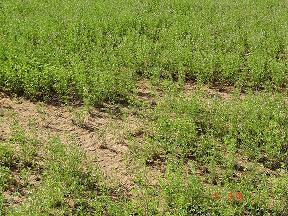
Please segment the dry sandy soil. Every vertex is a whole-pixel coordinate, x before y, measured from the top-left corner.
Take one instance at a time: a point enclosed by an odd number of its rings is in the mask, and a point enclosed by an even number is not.
[[[33,131],[36,136],[40,140],[48,141],[52,136],[58,136],[64,144],[72,141],[83,149],[89,157],[102,171],[107,179],[111,179],[111,182],[116,182],[122,185],[129,191],[133,186],[133,165],[127,156],[129,153],[130,140],[131,136],[136,141],[136,145],[140,145],[144,144],[143,136],[143,129],[148,123],[138,115],[139,111],[132,107],[120,105],[103,104],[102,107],[86,109],[80,106],[66,106],[46,104],[41,102],[33,102],[20,98],[9,97],[8,94],[0,93],[0,114],[4,120],[0,122],[0,139],[4,140],[8,138],[10,134],[11,123],[16,120],[27,134]],[[138,96],[139,100],[146,103],[152,109],[157,105],[156,101],[161,100],[162,93],[151,90],[151,85],[144,81],[138,83]],[[206,87],[202,88],[210,95],[229,99],[232,89],[227,88],[220,91]],[[150,165],[151,173],[146,175],[158,175],[158,169],[161,173],[162,168],[161,163],[161,158],[152,158],[147,163]],[[187,95],[197,87],[192,84],[185,84],[184,89]]]

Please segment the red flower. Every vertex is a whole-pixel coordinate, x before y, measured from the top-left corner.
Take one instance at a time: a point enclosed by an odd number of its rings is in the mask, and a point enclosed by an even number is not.
[[[243,199],[243,193],[241,192],[236,192],[235,197],[236,201],[242,201]]]
[[[232,192],[228,192],[228,199],[229,201],[233,201],[233,193]]]

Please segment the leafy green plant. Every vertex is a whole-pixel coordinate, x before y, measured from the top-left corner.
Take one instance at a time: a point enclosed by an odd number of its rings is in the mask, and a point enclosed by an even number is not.
[[[91,1],[73,1],[68,4],[54,0],[47,2],[30,1],[24,5],[22,1],[13,2],[6,0],[1,3],[0,56],[1,69],[0,78],[0,88],[34,99],[55,100],[65,101],[76,100],[93,104],[107,100],[116,101],[120,99],[128,100],[130,96],[134,94],[135,85],[138,79],[149,78],[158,80],[163,78],[181,82],[188,79],[204,83],[238,85],[244,87],[281,89],[287,85],[287,12],[287,4],[282,0],[264,2],[233,2],[226,0],[222,0],[216,4],[210,1],[167,1],[155,2],[151,1],[141,2],[131,0],[127,2],[111,0],[95,2]]]

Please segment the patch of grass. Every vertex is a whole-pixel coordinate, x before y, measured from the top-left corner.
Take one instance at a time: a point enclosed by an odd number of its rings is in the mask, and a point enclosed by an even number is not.
[[[287,142],[287,104],[283,95],[267,93],[251,94],[240,97],[236,94],[229,99],[210,96],[199,90],[192,93],[188,96],[179,92],[179,88],[167,86],[166,97],[150,110],[142,110],[142,117],[151,122],[141,129],[146,143],[142,142],[139,151],[134,145],[133,152],[133,163],[141,162],[143,166],[134,171],[139,175],[129,196],[121,188],[109,187],[98,169],[93,169],[91,162],[73,141],[63,144],[57,136],[48,141],[37,140],[31,132],[24,131],[20,126],[15,115],[11,127],[11,138],[0,141],[0,168],[1,212],[7,215],[122,215],[263,215],[285,215],[287,211],[287,181],[288,177],[287,150],[285,146]],[[146,171],[150,169],[159,172],[152,185]],[[75,118],[82,119],[83,110],[75,113]]]
[[[145,77],[156,81],[163,78],[181,82],[190,80],[207,83],[235,85],[241,87],[259,89],[284,89],[287,84],[287,55],[288,51],[287,28],[287,5],[285,0],[263,1],[242,1],[234,2],[223,0],[217,2],[209,1],[146,1],[141,2],[133,0],[125,1],[74,1],[15,1],[5,0],[1,2],[0,31],[0,88],[31,98],[54,101],[59,100],[65,102],[72,100],[79,100],[85,103],[92,104],[105,101],[129,100],[134,95],[136,81]]]
[[[31,99],[53,102],[84,104],[84,108],[75,110],[72,120],[74,124],[92,133],[98,133],[103,142],[106,128],[97,132],[94,127],[86,122],[90,106],[99,105],[100,110],[120,119],[131,113],[123,111],[121,107],[141,109],[139,116],[152,124],[143,125],[141,131],[136,131],[130,138],[141,139],[141,144],[132,148],[133,163],[140,163],[142,167],[161,173],[152,186],[145,172],[140,173],[130,197],[114,188],[107,187],[99,170],[95,170],[83,152],[74,143],[62,144],[58,137],[45,141],[36,139],[32,129],[29,133],[20,127],[14,112],[10,139],[0,136],[0,214],[9,215],[288,215],[288,152],[288,118],[286,94],[288,66],[288,5],[286,0],[222,1],[170,0],[157,1],[115,0],[71,0],[67,1],[1,0],[0,8],[0,91],[8,92]],[[182,94],[186,80],[198,85],[204,84],[235,87],[237,92],[228,99],[210,96],[196,89],[191,95]],[[138,92],[137,86],[143,79],[154,86],[155,94],[164,95],[161,100],[144,91]],[[43,103],[35,107],[41,119],[45,121],[46,111]],[[0,122],[5,121],[6,111],[0,110]],[[31,119],[28,126],[36,131],[36,121]],[[240,95],[239,90],[245,90],[246,95]]]
[[[108,207],[113,211],[120,211],[116,201],[123,195],[115,195],[114,202],[112,200],[113,188],[107,188],[101,178],[100,173],[93,169],[80,149],[71,144],[62,144],[58,138],[52,138],[47,143],[36,140],[24,133],[20,126],[15,122],[12,127],[12,134],[10,139],[5,141],[0,141],[0,160],[1,164],[0,175],[0,189],[1,193],[0,200],[1,214],[10,215],[45,215],[49,214],[56,215],[65,215],[69,214],[76,215],[91,215],[104,213],[106,202],[110,202],[114,203],[114,208],[112,204]]]
[[[156,120],[155,128],[158,134],[153,138],[154,142],[159,143],[158,147],[162,147],[167,152],[177,152],[183,154],[189,154],[192,150],[201,161],[210,156],[217,158],[222,162],[212,151],[221,149],[227,152],[231,151],[235,153],[240,151],[248,154],[251,160],[259,159],[264,155],[271,160],[281,160],[283,166],[287,166],[285,158],[287,157],[286,146],[287,139],[286,135],[287,131],[287,115],[285,98],[279,94],[259,93],[259,95],[246,95],[243,100],[236,96],[230,100],[210,98],[201,93],[195,93],[186,98],[177,93],[174,95],[169,94],[164,102],[158,105],[156,113],[153,118]],[[204,152],[199,152],[203,148]],[[209,155],[210,150],[212,155]]]
[[[206,200],[194,207],[207,209],[199,211],[199,215],[211,213],[218,215],[241,215],[246,214],[259,215],[268,214],[283,215],[287,210],[287,195],[283,195],[283,182],[287,183],[288,175],[287,150],[287,127],[288,117],[286,100],[282,95],[265,93],[246,95],[243,99],[236,95],[231,99],[216,98],[207,96],[201,91],[192,93],[189,97],[184,97],[182,93],[170,91],[165,100],[157,106],[156,111],[150,115],[153,119],[152,129],[153,133],[145,138],[148,144],[138,154],[143,155],[142,162],[148,166],[155,166],[155,162],[162,163],[169,175],[163,178],[163,182],[168,182],[166,188],[162,188],[159,192],[172,191],[170,195],[175,199],[167,212],[176,211],[175,215],[184,215],[189,214],[188,206],[192,201],[185,196],[194,190],[193,186],[186,188],[182,184],[189,184],[189,178],[195,178],[199,183],[198,188],[202,188],[197,196],[201,200],[203,195]],[[245,197],[239,202],[233,201],[229,202],[228,197],[229,190],[235,199],[235,195]],[[216,202],[211,202],[213,194],[217,192],[221,198]],[[174,169],[169,168],[172,162]]]

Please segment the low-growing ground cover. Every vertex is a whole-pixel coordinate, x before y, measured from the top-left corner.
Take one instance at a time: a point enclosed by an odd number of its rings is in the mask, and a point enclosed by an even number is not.
[[[67,127],[67,122],[61,123],[61,119],[55,124],[50,118],[54,115],[52,111],[45,113],[45,109],[52,109],[43,104],[37,108],[41,118],[36,117],[28,121],[29,131],[23,122],[24,131],[16,119],[23,121],[23,117],[16,118],[27,111],[27,103],[21,111],[21,100],[18,105],[3,106],[1,112],[3,129],[10,118],[10,129],[4,129],[1,139],[1,172],[2,212],[12,215],[44,215],[48,213],[56,215],[90,215],[236,215],[287,215],[288,192],[287,187],[288,174],[287,147],[287,99],[280,94],[261,93],[248,95],[235,93],[227,95],[212,91],[202,90],[198,88],[182,94],[174,85],[163,92],[158,99],[146,89],[146,93],[155,99],[156,103],[144,103],[128,107],[122,107],[115,113],[112,108],[96,112],[92,109],[86,112],[72,109],[72,119],[59,107],[74,127]],[[126,131],[110,123],[105,127],[91,123],[100,121],[107,110],[111,117],[126,123]],[[47,139],[47,129],[52,135],[59,134],[59,138]],[[129,150],[122,154],[123,142],[128,144]],[[116,140],[109,138],[112,131],[117,134]],[[117,166],[127,166],[125,174]],[[117,169],[106,169],[109,163]],[[75,139],[65,139],[65,133]],[[132,126],[136,122],[144,122],[137,126]],[[124,164],[120,163],[119,157],[123,157]],[[102,158],[100,162],[94,160],[98,157]],[[96,115],[93,120],[86,120]],[[129,181],[123,181],[128,176]],[[61,140],[68,140],[64,144]],[[89,155],[89,160],[84,156]],[[129,117],[130,113],[134,118]]]
[[[0,215],[228,215],[288,215],[288,111],[287,106],[288,38],[288,3],[283,0],[234,1],[230,0],[212,1],[165,0],[161,1],[109,0],[94,1],[90,0],[67,1],[1,0],[0,8]]]
[[[163,189],[166,199],[167,210],[175,215],[203,214],[228,215],[244,215],[248,214],[255,215],[287,215],[287,179],[288,162],[287,147],[287,100],[280,94],[260,94],[246,95],[241,97],[237,93],[228,99],[215,95],[208,95],[200,91],[195,90],[188,97],[178,92],[170,92],[151,114],[152,126],[148,129],[147,146],[139,146],[138,155],[142,155],[142,163],[165,171],[164,184],[167,188]],[[197,198],[193,197],[194,190],[196,190]],[[229,198],[235,200],[229,203]],[[189,186],[189,179],[193,182]],[[214,194],[216,201],[212,200]],[[197,192],[197,187],[202,188]]]
[[[1,165],[0,176],[0,187],[1,195],[0,197],[1,215],[69,215],[86,214],[93,210],[96,214],[98,205],[101,205],[101,198],[95,202],[96,197],[106,196],[107,192],[98,182],[98,177],[92,174],[90,166],[84,166],[85,156],[75,145],[63,145],[57,137],[51,139],[48,143],[44,143],[36,139],[25,134],[16,121],[12,127],[12,135],[8,140],[0,141],[0,161]],[[101,207],[98,211],[102,211]]]
[[[15,1],[5,0],[0,2],[0,88],[7,90],[32,98],[72,100],[77,99],[89,101],[93,103],[100,102],[107,99],[112,100],[122,99],[129,100],[135,89],[136,80],[146,77],[158,80],[162,78],[166,78],[182,82],[186,79],[206,83],[236,85],[240,87],[259,89],[265,88],[282,89],[287,86],[288,32],[288,8],[287,1],[283,0],[231,1],[232,0],[208,1],[140,1],[73,1]]]

